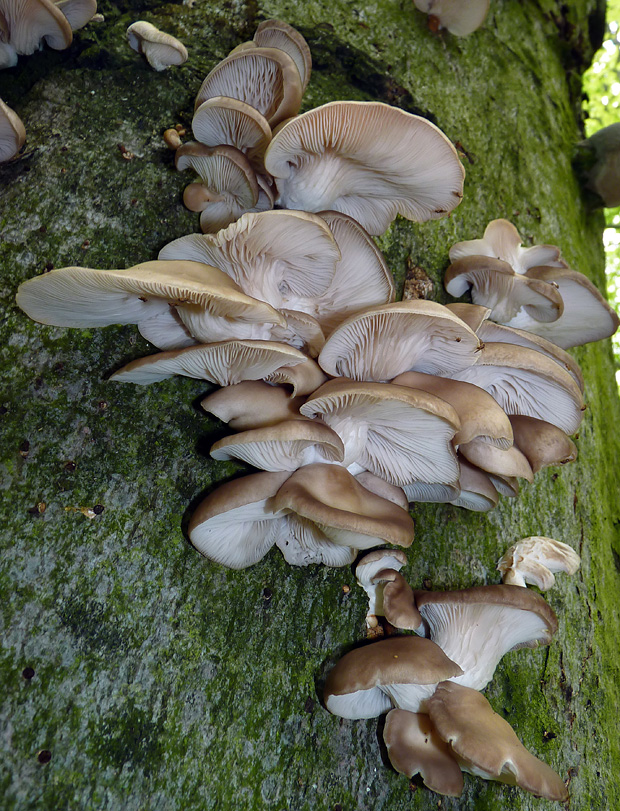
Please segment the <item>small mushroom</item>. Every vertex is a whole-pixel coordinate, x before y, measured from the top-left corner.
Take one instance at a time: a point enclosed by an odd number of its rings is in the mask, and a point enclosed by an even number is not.
[[[261,380],[250,381],[248,380],[216,390],[201,401],[200,405],[206,411],[213,414],[235,431],[243,431],[275,424],[287,419],[301,419],[298,408],[305,400],[304,396],[291,397],[289,392],[282,386],[270,384]]]
[[[368,629],[374,629],[378,626],[377,616],[384,616],[383,603],[383,581],[375,581],[375,575],[384,570],[399,572],[407,562],[406,554],[400,550],[386,549],[372,550],[362,557],[355,568],[356,581],[364,590],[368,596],[369,604],[366,619],[366,625]]]
[[[498,562],[497,568],[501,573],[503,583],[524,587],[529,583],[537,586],[540,590],[545,591],[552,587],[555,582],[554,573],[563,572],[572,575],[578,570],[580,563],[580,557],[569,545],[544,536],[532,536],[521,540],[510,547]]]
[[[180,65],[186,62],[188,58],[187,49],[178,39],[157,29],[154,25],[145,21],[136,21],[128,27],[126,34],[130,47],[134,50],[144,55],[150,66],[157,71],[161,71],[170,67]]]
[[[414,6],[429,15],[429,28],[435,32],[438,28],[445,29],[455,36],[467,36],[482,26],[488,12],[490,0],[450,0],[414,0]]]
[[[23,124],[19,116],[0,99],[0,163],[7,161],[15,157],[21,149],[26,139],[26,132]]]

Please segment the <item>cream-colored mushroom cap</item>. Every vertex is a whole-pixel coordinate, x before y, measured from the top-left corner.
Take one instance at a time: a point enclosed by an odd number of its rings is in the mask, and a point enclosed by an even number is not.
[[[200,404],[203,409],[229,425],[234,431],[243,431],[275,424],[287,419],[300,419],[299,408],[305,401],[305,396],[292,397],[283,386],[270,384],[262,380],[248,381],[221,388],[204,398]]]
[[[320,365],[329,375],[346,377],[360,381],[389,381],[404,372],[413,370],[446,376],[454,376],[456,372],[477,363],[481,343],[473,331],[459,318],[442,305],[431,301],[417,300],[392,303],[373,307],[349,317],[330,335],[318,359]]]
[[[278,48],[285,51],[293,60],[299,72],[303,94],[309,81],[312,67],[312,61],[310,49],[305,39],[296,29],[284,22],[274,19],[270,19],[259,24],[253,39],[255,45],[264,48]]]
[[[513,415],[509,418],[513,427],[515,439],[515,444],[527,459],[534,474],[545,467],[555,465],[563,465],[574,461],[577,457],[577,448],[570,438],[558,427],[549,423],[529,417]]]
[[[233,53],[219,63],[208,75],[203,82],[197,95],[195,105],[196,110],[205,100],[216,97],[225,97],[237,99],[255,108],[268,122],[271,128],[288,118],[297,114],[301,103],[302,92],[300,75],[294,61],[287,53],[277,48],[250,48]]]
[[[24,143],[26,138],[26,132],[23,124],[19,116],[0,99],[0,163],[9,160],[17,155]]]
[[[321,295],[332,281],[340,252],[328,226],[320,217],[305,212],[279,211],[268,211],[261,213],[246,214],[217,234],[202,235],[192,234],[181,237],[166,245],[159,254],[159,259],[179,259],[206,262],[219,268],[234,280],[246,294],[270,303],[274,307],[295,310],[298,299]]]
[[[490,312],[489,308],[479,305],[462,302],[452,302],[445,305],[451,312],[462,320],[476,333],[478,333],[483,323],[489,318]]]
[[[321,564],[332,567],[350,566],[357,554],[357,549],[333,543],[314,523],[293,513],[288,513],[278,524],[278,534],[276,538],[276,545],[282,553],[285,559],[290,565],[303,566],[314,564]]]
[[[516,273],[523,274],[530,268],[535,266],[546,265],[557,267],[567,267],[561,256],[559,248],[551,245],[537,245],[527,248],[521,247],[522,239],[514,225],[504,219],[498,219],[490,222],[485,230],[483,238],[456,243],[449,251],[450,260],[453,262],[465,256],[480,255],[497,258],[510,264]]]
[[[103,270],[75,267],[57,269],[24,282],[18,289],[16,303],[34,320],[55,326],[90,327],[135,323],[141,327],[157,319],[173,329],[178,340],[186,340],[189,333],[198,339],[209,340],[211,335],[202,331],[213,321],[226,324],[230,332],[237,321],[242,324],[284,323],[284,317],[268,305],[243,294],[232,280],[218,269],[196,261],[149,261],[125,270]],[[190,331],[180,329],[175,316],[181,319]]]
[[[447,499],[452,504],[475,512],[486,512],[496,507],[499,500],[499,495],[497,490],[488,474],[466,460],[460,453],[458,455],[460,473],[458,485],[458,491],[453,498]]]
[[[9,44],[17,54],[29,55],[35,52],[43,41],[50,47],[56,50],[63,50],[71,44],[73,36],[70,24],[58,6],[50,0],[4,0],[0,4],[0,12],[4,15],[5,25],[9,33]]]
[[[325,425],[307,420],[286,420],[275,425],[245,431],[219,440],[210,448],[210,456],[219,460],[239,459],[265,471],[293,471],[302,466],[315,463],[342,462],[344,455],[344,448],[338,435]]]
[[[541,596],[530,590],[516,586],[490,585],[452,591],[414,591],[415,603],[424,621],[423,628],[417,631],[437,643],[450,659],[458,663],[464,672],[456,681],[480,691],[489,683],[497,665],[504,654],[519,647],[535,647],[548,644],[557,629],[557,619],[554,612]]]
[[[443,399],[454,407],[459,417],[461,427],[454,436],[453,443],[457,445],[469,442],[476,438],[501,448],[509,448],[513,440],[513,432],[509,418],[491,395],[477,386],[448,378],[417,372],[406,372],[393,379],[393,384],[422,390],[433,394]]]
[[[188,58],[187,50],[181,41],[170,35],[161,31],[151,24],[145,21],[137,21],[129,26],[126,33],[129,44],[132,49],[144,55],[150,65],[157,71],[161,71],[169,67],[183,64]]]
[[[355,572],[357,583],[363,588],[367,595],[369,603],[366,618],[367,629],[373,629],[378,627],[377,616],[384,616],[383,601],[383,589],[385,581],[376,582],[374,579],[377,574],[385,570],[399,572],[407,562],[406,554],[402,550],[386,549],[372,550],[363,556],[356,565]],[[408,505],[405,498],[403,509],[407,509]],[[358,475],[358,481],[362,481]]]
[[[513,319],[523,310],[531,318],[537,321],[548,322],[557,320],[563,312],[563,301],[557,287],[551,284],[516,273],[508,263],[491,257],[473,255],[461,258],[453,262],[447,270],[444,279],[444,285],[448,293],[458,298],[470,290],[473,304],[488,307],[491,311],[489,318],[500,323],[505,323]]]
[[[83,28],[95,15],[97,11],[97,0],[54,0],[55,5],[59,8],[67,19],[73,31]]]
[[[196,140],[208,146],[230,145],[245,153],[255,169],[262,166],[263,155],[271,138],[271,128],[265,118],[254,107],[237,99],[216,96],[206,100],[196,109],[192,122],[192,130]]]
[[[461,669],[443,653],[439,647],[427,640],[412,636],[403,636],[386,639],[359,647],[345,654],[330,672],[325,683],[324,698],[326,708],[331,712],[346,718],[355,719],[375,717],[392,708],[390,688],[401,685],[409,685],[428,688],[417,692],[430,695],[438,682],[459,675]]]
[[[382,585],[382,600],[383,614],[391,625],[399,629],[417,630],[422,623],[422,619],[415,605],[412,589],[401,573],[392,569],[382,569],[373,577],[372,582],[376,585]]]
[[[462,792],[464,783],[461,769],[447,744],[443,741],[434,728],[427,714],[410,712],[399,709],[392,709],[386,716],[383,736],[390,762],[399,773],[404,774],[410,778],[419,773],[426,787],[439,794],[458,797]]]
[[[305,356],[291,347],[273,342],[245,340],[230,340],[173,351],[163,352],[133,361],[112,375],[110,379],[115,381],[148,384],[166,379],[174,375],[179,375],[206,380],[222,386],[232,385],[247,380],[255,380],[262,379],[284,364],[292,365],[296,362],[301,363],[305,362]]]
[[[546,338],[564,349],[607,338],[615,333],[620,323],[620,319],[591,281],[581,273],[566,268],[544,267],[535,267],[527,271],[527,277],[556,284],[564,302],[564,310],[561,318],[551,324],[535,322],[525,313],[520,313],[509,322],[509,326],[524,329]]]
[[[529,416],[550,422],[560,428],[569,435],[574,433],[580,425],[585,407],[580,389],[572,376],[554,360],[538,351],[511,344],[489,342],[484,345],[477,364],[451,376],[456,379],[472,383],[488,391],[508,415],[515,414]]]
[[[405,547],[411,546],[414,534],[414,525],[410,515],[405,510],[367,490],[343,467],[331,464],[312,464],[297,470],[279,491],[274,502],[276,508],[292,511],[316,524],[323,533],[335,543],[359,549],[367,549],[386,542]]]
[[[2,10],[2,5],[0,2],[0,69],[9,68],[15,66],[18,61],[18,55],[16,50],[10,43],[10,34],[7,21]]]
[[[494,446],[476,437],[468,443],[464,443],[459,446],[459,453],[471,463],[487,473],[503,476],[524,478],[531,483],[534,477],[532,469],[526,456],[515,446],[503,449]]]
[[[345,449],[344,465],[356,463],[389,482],[400,486],[418,479],[431,482],[454,483],[458,478],[458,467],[451,441],[460,424],[456,410],[445,401],[425,392],[391,384],[364,383],[336,379],[325,384],[315,392],[300,409],[300,413],[313,419],[319,418],[333,429],[342,439]]]
[[[547,765],[528,752],[519,740],[509,724],[494,712],[486,698],[481,693],[446,680],[438,686],[435,693],[428,703],[428,710],[432,724],[442,739],[449,744],[462,769],[473,774],[520,787],[537,797],[562,802],[568,799],[568,792],[562,779]]]
[[[488,12],[490,0],[414,0],[415,7],[433,17],[438,21],[438,26],[457,36],[467,36],[482,26]]]
[[[282,366],[270,374],[265,377],[266,381],[275,385],[291,386],[291,391],[290,396],[296,398],[302,395],[307,395],[318,389],[327,379],[327,378],[315,361],[308,357],[303,363],[299,363],[294,366]]]
[[[584,379],[577,361],[567,352],[547,339],[527,331],[485,320],[475,331],[482,342],[508,343],[536,350],[552,358],[572,375],[582,392],[584,391]]]
[[[188,529],[190,541],[201,554],[214,561],[234,569],[243,569],[261,560],[275,542],[278,529],[276,522],[284,516],[272,507],[273,497],[289,474],[285,472],[255,474],[228,482],[220,486],[202,501],[192,516]]]
[[[460,203],[463,191],[464,170],[453,145],[439,129],[427,120],[379,102],[336,101],[311,110],[286,123],[274,137],[265,154],[265,168],[276,180],[279,193],[278,203],[287,208],[311,211],[336,210],[352,216],[372,235],[383,234],[397,214],[419,223],[447,215]]]
[[[394,503],[408,511],[408,501],[403,489],[386,481],[380,477],[368,471],[363,471],[354,475],[357,481],[372,492]]]
[[[554,573],[564,572],[570,575],[575,574],[580,564],[580,557],[569,545],[544,536],[532,536],[522,539],[510,547],[498,562],[496,569],[502,573],[502,581],[507,584],[525,587],[527,583],[535,585],[542,591],[549,590],[555,583]]]

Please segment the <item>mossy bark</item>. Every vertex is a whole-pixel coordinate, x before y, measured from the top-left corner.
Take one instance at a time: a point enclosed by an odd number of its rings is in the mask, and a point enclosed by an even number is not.
[[[570,264],[603,287],[602,216],[589,210],[570,163],[581,132],[581,75],[592,55],[605,7],[596,0],[493,0],[485,26],[467,39],[433,35],[409,0],[266,0],[172,3],[131,1],[99,4],[106,22],[87,25],[66,52],[41,51],[0,74],[0,95],[23,118],[29,135],[24,156],[0,168],[0,262],[2,305],[2,516],[0,700],[0,808],[5,809],[277,809],[432,809],[440,799],[389,769],[383,762],[376,721],[341,721],[321,707],[321,684],[330,665],[364,633],[364,598],[349,569],[290,568],[275,550],[248,571],[232,572],[198,557],[183,533],[192,508],[216,483],[241,472],[243,466],[210,461],[207,448],[227,430],[196,407],[208,385],[180,378],[143,388],[105,382],[110,370],[153,350],[131,327],[86,331],[47,328],[29,321],[13,304],[17,284],[53,266],[125,267],[153,258],[169,240],[199,228],[180,200],[188,178],[177,172],[160,136],[166,126],[191,123],[194,97],[205,73],[264,19],[278,16],[300,29],[310,43],[315,65],[304,108],[335,99],[379,99],[429,117],[457,144],[467,170],[464,201],[450,218],[417,226],[400,220],[378,241],[400,285],[410,264],[423,268],[435,284],[434,298],[444,301],[441,278],[452,242],[479,237],[490,218],[507,217],[529,243],[557,243]],[[619,408],[609,341],[573,350],[584,371],[588,409],[577,440],[580,459],[566,469],[549,469],[488,515],[474,514],[447,505],[415,507],[416,537],[405,573],[415,588],[429,578],[437,589],[496,582],[495,561],[513,540],[532,534],[551,535],[576,547],[584,561],[576,577],[561,576],[547,598],[559,615],[560,630],[550,647],[506,655],[485,694],[529,748],[570,781],[571,807],[580,811],[620,808],[620,746],[617,733],[620,558]],[[184,40],[191,55],[186,66],[157,74],[125,44],[124,28],[141,17]],[[553,805],[510,788],[471,777],[460,800],[442,799],[444,809],[544,809]],[[52,753],[46,764],[36,757],[42,749]]]

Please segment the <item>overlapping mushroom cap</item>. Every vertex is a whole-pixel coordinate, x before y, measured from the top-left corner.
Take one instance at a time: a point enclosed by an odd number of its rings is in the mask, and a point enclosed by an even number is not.
[[[26,132],[23,124],[19,116],[0,99],[0,163],[9,160],[17,155],[24,143],[26,138]]]
[[[279,193],[278,203],[286,208],[310,211],[335,210],[350,215],[372,235],[383,234],[398,213],[419,223],[446,215],[458,205],[462,197],[464,171],[454,147],[441,131],[427,120],[378,102],[339,101],[326,104],[307,112],[284,124],[274,137],[265,154],[265,168],[276,180]]]
[[[544,536],[533,536],[522,539],[510,547],[498,562],[497,568],[502,574],[503,583],[525,587],[528,582],[535,585],[541,590],[547,590],[553,586],[555,582],[554,573],[565,572],[571,575],[576,572],[580,564],[580,557],[569,545]]]
[[[54,50],[63,50],[71,44],[73,36],[71,26],[61,9],[51,0],[0,0],[0,16],[3,20],[3,34],[0,38],[0,68],[16,65],[18,55],[29,55],[35,52],[43,41]]]

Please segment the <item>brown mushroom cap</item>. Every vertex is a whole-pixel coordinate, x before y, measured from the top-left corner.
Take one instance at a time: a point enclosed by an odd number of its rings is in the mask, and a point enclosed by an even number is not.
[[[429,689],[417,691],[421,694],[430,695],[439,681],[457,676],[462,672],[459,666],[449,659],[438,646],[428,640],[413,636],[403,636],[386,639],[359,647],[345,654],[330,672],[327,678],[324,691],[325,706],[329,711],[347,718],[368,718],[377,716],[391,707],[391,701],[382,689],[400,685],[430,686]]]
[[[243,431],[275,424],[287,419],[300,419],[298,408],[305,401],[305,397],[292,397],[284,387],[270,384],[261,380],[247,381],[221,388],[201,400],[201,407],[229,425],[234,431]]]
[[[330,375],[368,381],[387,381],[404,372],[413,370],[446,376],[455,376],[457,371],[469,367],[477,362],[481,344],[474,332],[459,318],[442,305],[426,300],[411,300],[372,307],[346,318],[330,335],[319,357],[319,364]]]
[[[511,415],[510,420],[513,428],[515,439],[515,444],[527,459],[533,472],[536,473],[544,467],[555,465],[563,465],[574,461],[577,457],[577,448],[570,438],[559,428],[547,422],[525,416]]]
[[[293,60],[299,72],[302,88],[302,93],[305,91],[311,75],[312,62],[310,49],[305,39],[296,29],[284,22],[274,19],[270,19],[260,23],[254,35],[253,40],[256,46],[270,48],[278,48],[285,51]]]
[[[459,453],[471,463],[487,473],[496,475],[523,478],[532,483],[534,475],[526,456],[517,446],[501,449],[477,438],[459,446]]]
[[[371,235],[383,234],[398,213],[411,220],[420,222],[445,216],[458,205],[462,197],[464,171],[454,147],[442,132],[427,120],[380,102],[335,101],[311,110],[286,123],[275,135],[265,155],[265,168],[277,181],[280,206],[310,211],[337,210],[354,217]]]
[[[454,757],[448,744],[443,741],[434,728],[428,715],[399,709],[392,709],[387,715],[383,735],[389,759],[396,771],[411,778],[419,772],[426,787],[440,794],[457,797],[461,795],[464,783],[461,769]]]
[[[481,326],[489,317],[490,311],[488,307],[462,302],[452,302],[445,305],[451,312],[462,320],[477,334]]]
[[[176,38],[158,29],[153,25],[145,21],[137,21],[129,26],[126,33],[129,44],[132,49],[144,55],[152,68],[157,71],[161,71],[169,67],[183,64],[188,58],[188,52],[184,45]]]
[[[450,745],[452,751],[458,759],[462,769],[476,775],[521,787],[535,796],[562,802],[569,798],[565,784],[553,770],[526,750],[508,723],[493,711],[485,697],[479,692],[446,680],[438,686],[436,692],[428,701],[428,710],[432,724],[443,740]]]
[[[440,646],[448,656],[462,667],[464,674],[458,681],[477,690],[483,689],[490,680],[501,657],[509,651],[522,647],[534,647],[549,643],[558,626],[556,615],[544,599],[530,590],[516,586],[490,585],[452,591],[414,591],[416,605],[424,621],[423,632]]]
[[[383,614],[394,628],[408,630],[417,630],[422,624],[422,618],[415,605],[413,592],[407,581],[399,572],[392,569],[381,569],[372,579],[372,584],[383,584],[382,593]]]
[[[312,464],[295,471],[279,491],[274,500],[275,509],[291,511],[314,522],[325,535],[333,542],[359,549],[366,549],[378,544],[389,543],[405,547],[411,546],[414,534],[413,520],[406,511],[389,501],[372,493],[357,482],[353,476],[343,467],[331,464]]]

